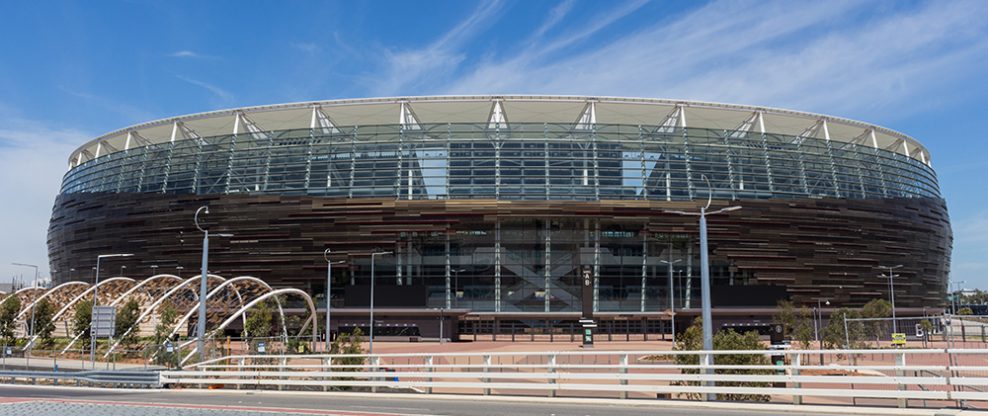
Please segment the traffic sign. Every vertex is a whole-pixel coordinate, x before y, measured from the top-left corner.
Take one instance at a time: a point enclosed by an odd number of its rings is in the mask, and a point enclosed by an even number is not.
[[[904,333],[892,333],[892,345],[895,346],[902,346],[906,345],[906,334]]]
[[[114,306],[95,306],[93,309],[93,320],[92,324],[93,328],[93,332],[97,338],[104,338],[113,337],[115,334],[115,316],[116,310]]]

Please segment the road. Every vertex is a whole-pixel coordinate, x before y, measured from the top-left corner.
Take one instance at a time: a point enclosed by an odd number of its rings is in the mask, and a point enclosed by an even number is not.
[[[718,403],[719,407],[709,408],[687,407],[688,402],[651,400],[603,401],[534,398],[488,398],[473,396],[410,396],[406,394],[318,393],[295,393],[264,391],[136,390],[4,385],[0,384],[0,416],[57,416],[74,415],[83,416],[269,416],[273,413],[288,415],[320,415],[365,416],[401,415],[418,416],[433,415],[454,416],[610,416],[669,415],[722,416],[819,415],[827,414],[864,415],[879,414],[873,409],[832,408],[816,413],[805,407],[798,409],[783,405],[762,405],[742,410],[730,403]],[[892,414],[904,414],[895,409],[881,409]],[[911,414],[934,414],[930,411],[917,411]]]

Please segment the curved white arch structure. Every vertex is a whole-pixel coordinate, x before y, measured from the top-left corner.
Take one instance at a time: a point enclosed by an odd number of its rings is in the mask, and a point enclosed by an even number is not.
[[[265,281],[251,276],[242,276],[230,279],[224,281],[218,286],[206,294],[206,302],[214,295],[218,293],[225,288],[235,283],[247,281],[259,284],[270,292],[271,288]],[[167,337],[173,337],[188,321],[198,311],[199,301],[197,301],[182,318],[178,320]],[[104,355],[105,358],[114,351],[122,340],[117,340],[108,350]],[[283,315],[283,311],[279,302],[279,312]],[[152,311],[155,306],[153,304],[147,311]],[[138,325],[141,321],[140,317],[135,325]],[[167,293],[161,297],[164,298],[169,295]],[[131,333],[129,328],[125,335]],[[208,275],[211,277],[220,277],[213,275]],[[240,297],[239,290],[236,296]],[[241,297],[241,306],[243,306]]]
[[[205,301],[208,302],[210,298],[218,293],[224,288],[234,283],[238,282],[247,281],[259,284],[268,291],[272,290],[270,286],[265,282],[257,278],[250,276],[240,276],[226,281],[208,293]],[[186,324],[191,317],[198,311],[200,300],[176,323],[175,327],[169,335],[169,337],[175,335],[182,326]],[[278,307],[281,313],[281,306],[279,301]],[[243,305],[243,301],[241,297],[241,308]],[[240,297],[239,290],[236,294]]]
[[[221,331],[237,319],[237,317],[259,303],[268,298],[284,294],[296,294],[306,300],[310,311],[310,320],[305,321],[312,323],[312,341],[315,342],[318,340],[316,332],[318,325],[318,321],[316,309],[311,297],[308,293],[299,289],[291,288],[279,289],[267,293],[250,302],[228,318],[215,329],[207,334],[206,340],[210,339],[217,333]],[[197,351],[197,346],[180,362],[184,365]],[[195,338],[180,346],[183,347],[195,342]]]
[[[130,289],[113,300],[109,306],[114,306],[124,299],[125,299],[133,293],[142,288],[155,281],[165,279],[172,279],[180,282],[184,279],[178,276],[169,274],[160,274],[151,277],[147,279],[141,281],[136,285]]]
[[[67,303],[53,316],[52,321],[56,322],[73,306],[85,298],[99,288],[107,284],[118,282],[127,282],[134,283],[134,279],[123,277],[115,277],[101,281],[98,285],[90,287]],[[34,335],[28,342],[24,348],[30,348],[37,339],[37,335]],[[78,333],[69,344],[62,352],[67,351],[78,338]]]
[[[76,286],[80,285],[83,286],[89,286],[89,283],[75,281],[64,283],[44,292],[42,295],[36,298],[29,304],[23,307],[19,313],[15,316],[15,320],[19,320],[31,309],[39,302],[60,290],[62,290],[67,287]]]
[[[101,281],[97,286],[90,286],[87,290],[74,298],[60,309],[53,317],[53,321],[59,320],[66,311],[100,287],[111,283],[124,281],[134,283],[134,279],[123,277],[115,277]]]
[[[167,292],[160,297],[146,309],[142,313],[131,327],[126,330],[123,334],[117,335],[121,339],[128,335],[154,312],[163,303],[170,298],[176,293],[183,289],[187,288],[191,284],[200,280],[200,275],[196,275],[184,281]],[[218,279],[221,283],[226,281],[226,279],[218,275],[208,274],[206,279]],[[195,293],[194,288],[192,293]]]

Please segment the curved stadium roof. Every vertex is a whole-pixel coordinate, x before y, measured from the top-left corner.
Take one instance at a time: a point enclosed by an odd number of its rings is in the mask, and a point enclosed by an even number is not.
[[[151,144],[202,137],[216,136],[256,130],[268,131],[296,129],[417,123],[483,123],[497,120],[503,124],[520,123],[573,123],[645,125],[668,125],[674,123],[712,129],[761,131],[761,123],[767,133],[809,137],[865,145],[896,152],[930,165],[930,155],[927,149],[915,139],[894,130],[854,120],[811,113],[765,107],[678,100],[634,98],[574,96],[508,95],[488,96],[440,96],[373,98],[318,101],[228,109],[169,118],[138,124],[102,135],[77,148],[69,158],[69,168],[110,153]]]

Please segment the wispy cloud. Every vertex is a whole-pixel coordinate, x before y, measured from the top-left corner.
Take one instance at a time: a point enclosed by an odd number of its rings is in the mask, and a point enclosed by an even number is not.
[[[311,42],[294,42],[289,44],[293,48],[310,55],[314,54],[320,51],[320,47],[318,44]]]
[[[173,58],[196,59],[216,59],[215,56],[203,54],[192,50],[179,50],[172,53],[168,54],[168,56]]]
[[[0,157],[0,188],[6,193],[17,197],[5,199],[3,213],[0,217],[0,227],[8,238],[0,239],[0,252],[4,253],[5,261],[0,263],[0,281],[8,281],[11,276],[30,272],[8,265],[12,261],[39,265],[43,276],[48,272],[46,233],[38,231],[47,229],[55,196],[59,189],[62,176],[67,171],[67,158],[72,150],[91,138],[91,134],[71,129],[53,127],[48,123],[27,119],[0,106],[0,143],[3,147]]]
[[[98,107],[110,112],[115,113],[133,121],[145,120],[151,118],[151,113],[146,110],[121,101],[116,100],[111,98],[77,90],[69,88],[59,85],[58,89],[68,95],[83,101],[87,104]]]
[[[440,83],[456,71],[459,64],[465,60],[466,56],[462,49],[465,44],[480,32],[491,25],[503,6],[503,1],[498,0],[480,3],[473,13],[435,41],[420,49],[394,50],[387,50],[383,52],[385,59],[383,63],[385,74],[378,78],[384,80],[375,85],[372,92],[378,95],[393,95],[405,93],[411,90],[419,90]]]
[[[223,104],[228,104],[234,101],[235,96],[231,93],[215,85],[180,75],[176,75],[177,78],[187,83],[204,89],[214,95]]]
[[[764,104],[842,114],[873,115],[880,112],[908,114],[901,104],[955,80],[942,78],[944,72],[971,77],[985,69],[984,65],[971,67],[970,62],[988,62],[987,21],[981,18],[988,12],[988,2],[929,3],[910,9],[862,17],[864,4],[851,1],[800,3],[729,2],[720,0],[684,15],[655,20],[653,24],[628,32],[607,42],[580,49],[592,39],[592,34],[614,23],[640,4],[627,3],[573,33],[563,33],[520,48],[505,48],[518,52],[492,56],[471,66],[449,84],[444,93],[557,93],[650,96]],[[546,34],[562,11],[554,10],[534,34]],[[913,108],[928,104],[918,101],[909,103]]]

